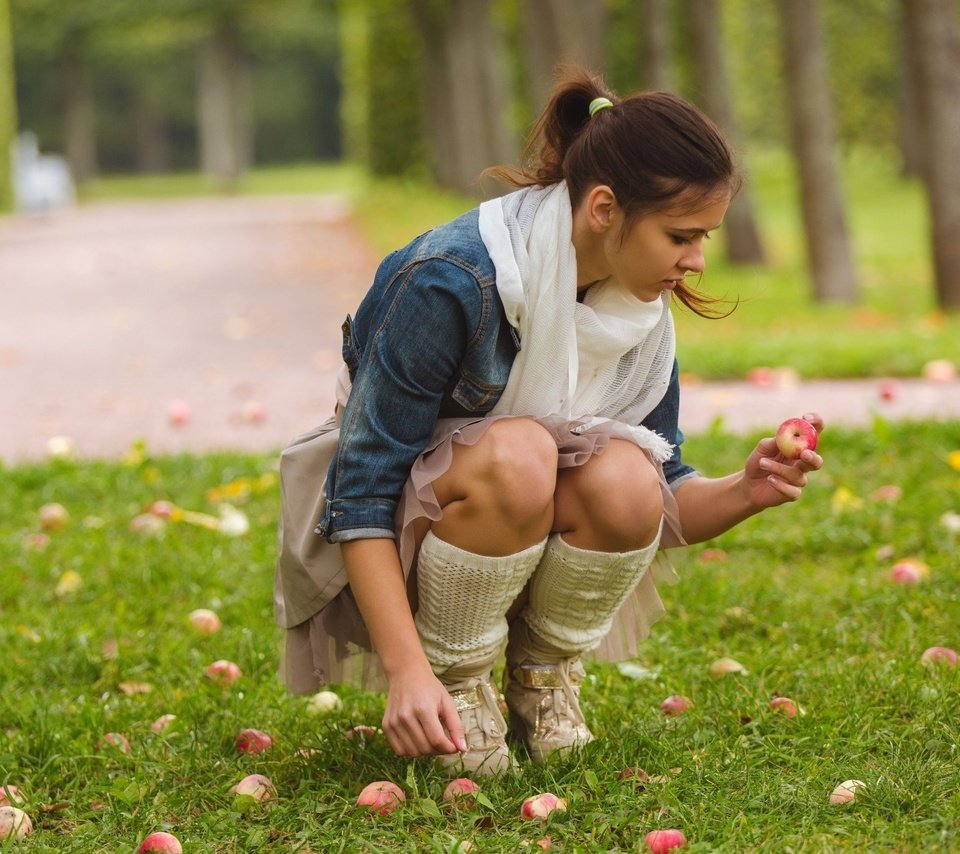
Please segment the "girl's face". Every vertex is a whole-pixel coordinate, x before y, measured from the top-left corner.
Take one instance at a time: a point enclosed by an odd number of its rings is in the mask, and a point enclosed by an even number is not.
[[[684,278],[687,273],[701,273],[705,270],[704,245],[711,232],[720,226],[729,204],[729,196],[704,202],[702,207],[690,212],[682,208],[652,213],[639,218],[623,233],[622,228],[611,228],[605,233],[603,241],[603,254],[610,277],[639,299],[648,302],[658,299],[664,290],[673,290]]]

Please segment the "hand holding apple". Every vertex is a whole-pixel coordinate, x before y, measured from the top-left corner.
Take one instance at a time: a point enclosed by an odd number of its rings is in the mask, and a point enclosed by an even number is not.
[[[823,460],[814,449],[823,425],[822,418],[814,413],[809,413],[800,418],[787,419],[777,430],[778,435],[762,439],[751,454],[745,466],[743,483],[747,493],[747,502],[754,512],[770,508],[799,498],[807,482],[807,474],[822,468]]]

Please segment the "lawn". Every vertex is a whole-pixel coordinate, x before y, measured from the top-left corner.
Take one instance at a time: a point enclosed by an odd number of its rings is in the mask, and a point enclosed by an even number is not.
[[[278,507],[275,454],[153,457],[143,447],[114,462],[55,460],[0,469],[0,631],[6,654],[0,661],[0,783],[21,788],[34,833],[2,850],[132,852],[142,837],[163,828],[179,836],[186,852],[456,851],[463,840],[475,851],[517,851],[549,835],[556,851],[642,851],[644,834],[654,828],[680,828],[694,851],[955,851],[960,849],[958,766],[960,667],[922,665],[928,646],[960,647],[960,424],[891,424],[879,419],[870,430],[825,432],[822,447],[828,463],[800,503],[768,512],[710,543],[673,555],[682,581],[662,590],[668,613],[628,667],[592,663],[584,693],[586,713],[599,739],[581,753],[538,767],[524,760],[520,775],[482,784],[480,800],[467,810],[447,811],[441,797],[446,782],[426,761],[395,758],[382,737],[346,739],[348,727],[378,724],[384,698],[335,685],[344,706],[328,714],[308,715],[306,698],[287,696],[275,677],[281,633],[272,623],[271,593]],[[713,475],[738,467],[755,439],[716,432],[689,438],[685,456]],[[408,796],[398,811],[379,818],[353,806],[364,783],[392,779]],[[568,809],[543,826],[519,819],[523,798],[544,790],[567,799]],[[278,797],[260,805],[234,796],[229,789],[251,772],[269,776]],[[270,733],[275,745],[257,756],[238,752],[234,737],[249,726]],[[930,577],[914,585],[893,583],[891,566],[907,556],[924,562]],[[187,618],[197,607],[215,610],[224,625],[214,634],[199,634]],[[233,660],[244,675],[227,687],[204,675],[208,664]],[[833,786],[850,778],[865,782],[853,804],[829,804]],[[659,704],[672,693],[690,697],[694,706],[681,716],[666,716]],[[747,672],[713,678],[709,664],[722,656],[737,659]],[[792,718],[769,708],[774,695],[788,695],[805,713]],[[186,510],[166,520],[143,514],[159,499]],[[44,530],[39,509],[51,503],[62,504],[70,518],[53,517]],[[640,766],[654,778],[642,785],[620,778],[621,769]],[[123,734],[131,752],[101,741],[106,732]],[[177,716],[165,730],[152,732],[153,722],[167,713]]]

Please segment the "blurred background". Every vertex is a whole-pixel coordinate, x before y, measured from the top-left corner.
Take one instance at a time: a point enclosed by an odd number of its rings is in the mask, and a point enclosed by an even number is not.
[[[788,149],[799,175],[816,297],[849,302],[858,299],[858,283],[848,248],[838,159],[855,153],[880,158],[904,176],[927,177],[934,200],[933,233],[957,244],[958,169],[951,147],[960,135],[957,0],[459,0],[0,0],[0,149],[20,138],[21,171],[31,152],[61,154],[80,193],[104,176],[198,173],[219,189],[235,187],[253,167],[346,160],[376,175],[414,176],[463,193],[483,194],[475,182],[483,167],[516,160],[523,135],[543,103],[557,62],[578,61],[603,74],[619,93],[642,88],[671,89],[699,103],[747,153]],[[747,186],[728,225],[729,256],[736,263],[762,263],[766,257]],[[960,306],[960,249],[935,246],[937,305]],[[11,177],[0,177],[0,205],[15,205]],[[44,199],[21,198],[21,208],[45,203]]]
[[[687,381],[754,378],[767,384],[819,377],[955,377],[960,355],[960,101],[960,0],[149,0],[0,0],[0,150],[12,149],[12,159],[0,158],[0,210],[22,215],[133,198],[335,194],[375,257],[503,188],[477,182],[484,167],[518,161],[525,135],[547,96],[558,63],[581,63],[602,74],[619,95],[638,89],[671,89],[700,105],[734,141],[746,179],[718,240],[704,286],[740,305],[730,320],[715,324],[680,316],[678,323]],[[359,295],[370,279],[363,263],[352,274]],[[337,324],[353,291],[336,305]]]

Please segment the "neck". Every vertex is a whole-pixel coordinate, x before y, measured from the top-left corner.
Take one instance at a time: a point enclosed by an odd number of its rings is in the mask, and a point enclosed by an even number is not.
[[[573,212],[571,239],[576,253],[577,275],[577,289],[583,289],[609,276],[604,260],[602,237],[590,228],[584,206],[582,205]]]

